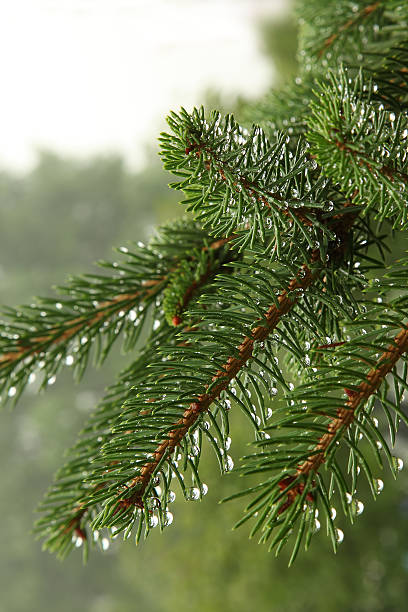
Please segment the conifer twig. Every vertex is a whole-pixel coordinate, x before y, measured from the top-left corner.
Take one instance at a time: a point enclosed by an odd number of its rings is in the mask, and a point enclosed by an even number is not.
[[[271,203],[266,197],[258,193],[256,184],[249,181],[243,176],[238,176],[234,184],[235,189],[238,194],[243,188],[261,204],[270,210],[273,209],[282,213],[286,216],[290,216],[288,208],[278,208]],[[185,151],[187,155],[191,152],[195,152],[196,157],[200,157],[202,153],[206,153],[209,157],[203,161],[207,171],[209,171],[211,162],[217,164],[216,169],[223,182],[227,181],[226,173],[229,169],[223,166],[223,161],[219,159],[211,149],[203,144],[190,144]],[[307,226],[313,226],[312,221],[306,216],[310,212],[315,212],[309,207],[303,206],[300,208],[289,209],[299,220]],[[267,196],[282,203],[285,199],[279,192],[272,192]],[[291,201],[298,204],[301,200],[292,196]]]
[[[165,454],[170,454],[180,443],[187,432],[196,421],[200,414],[206,411],[210,406],[228,386],[252,355],[255,342],[263,342],[276,327],[280,320],[298,301],[299,297],[290,294],[297,289],[306,290],[315,280],[317,273],[312,271],[308,266],[304,264],[296,277],[292,279],[287,289],[277,297],[278,305],[272,305],[264,315],[268,326],[260,325],[252,329],[251,336],[246,336],[238,348],[239,356],[229,358],[222,368],[212,378],[212,383],[217,383],[212,389],[210,393],[205,392],[197,397],[196,401],[192,402],[185,411],[182,418],[177,421],[165,440],[160,443],[153,454],[153,460],[145,463],[140,470],[140,475],[134,478],[127,491],[135,486],[136,490],[132,496],[120,501],[120,506],[127,507],[133,504],[138,505],[143,505],[142,498],[152,475]]]
[[[367,18],[371,14],[380,7],[381,3],[380,0],[362,8],[353,18],[351,18],[341,26],[339,27],[338,31],[334,33],[330,36],[324,41],[323,46],[318,52],[318,56],[321,57],[326,50],[331,46],[340,35],[358,22],[359,20]]]
[[[117,310],[129,311],[139,299],[151,297],[158,293],[168,278],[168,274],[157,279],[141,281],[142,288],[136,291],[119,294],[111,299],[100,302],[95,308],[94,314],[87,313],[53,326],[46,330],[42,330],[39,335],[35,335],[35,331],[24,337],[17,338],[15,342],[18,348],[0,355],[0,371],[16,361],[21,360],[30,355],[43,352],[46,347],[56,345],[70,339],[82,329],[89,327],[99,322],[108,320],[116,314]],[[202,251],[218,250],[235,238],[235,234],[225,238],[214,241],[207,246],[202,246]],[[197,286],[204,283],[208,277],[197,282]],[[184,303],[184,310],[191,296],[190,294]]]
[[[126,508],[132,505],[143,507],[143,495],[155,470],[165,455],[169,455],[178,445],[201,414],[205,412],[227,387],[246,363],[252,356],[255,342],[263,342],[276,327],[283,316],[288,313],[298,300],[299,296],[291,294],[298,289],[305,290],[315,281],[319,274],[321,265],[313,273],[308,265],[304,264],[297,274],[290,282],[287,289],[280,294],[277,299],[278,305],[273,304],[264,315],[268,326],[259,325],[252,329],[251,336],[246,336],[238,347],[238,357],[230,357],[224,365],[212,378],[212,383],[216,383],[209,393],[205,392],[197,397],[195,402],[191,402],[181,418],[175,423],[173,428],[152,454],[152,460],[145,463],[140,470],[140,474],[133,479],[126,489],[127,494],[134,486],[136,491],[128,497],[119,501],[119,507]],[[337,254],[344,249],[346,238],[357,216],[357,213],[347,214],[345,221],[341,213],[336,215],[331,219],[332,229],[338,233],[340,244],[333,247],[333,253]],[[318,249],[311,252],[310,263],[317,264],[320,255]],[[344,206],[345,210],[352,205],[351,200],[347,200]]]
[[[36,354],[43,351],[45,345],[55,345],[61,342],[68,340],[82,329],[91,326],[99,321],[109,318],[114,315],[117,309],[125,310],[131,310],[135,301],[143,294],[146,296],[154,295],[164,278],[146,281],[142,283],[146,290],[140,290],[133,293],[120,294],[112,299],[102,302],[97,306],[95,314],[90,317],[86,314],[67,321],[61,325],[50,328],[45,335],[32,336],[25,338],[21,338],[17,340],[18,349],[4,354],[0,356],[0,370],[16,360],[22,359],[31,354]]]
[[[358,390],[344,389],[349,398],[343,407],[338,409],[337,416],[329,423],[327,433],[323,435],[315,449],[314,454],[298,468],[297,473],[307,475],[311,470],[317,471],[325,459],[325,453],[336,434],[342,427],[346,428],[351,424],[358,409],[370,396],[376,392],[385,378],[392,370],[402,355],[408,351],[408,327],[404,327],[396,336],[393,342],[381,356],[378,361],[376,366],[369,371],[364,381],[360,383]]]
[[[360,166],[364,166],[371,172],[373,172],[373,166],[375,163],[375,161],[371,159],[363,152],[357,150],[350,147],[348,143],[336,139],[334,142],[335,146],[341,151],[351,154],[354,158],[358,157],[358,163]],[[395,177],[400,177],[403,181],[408,182],[408,175],[404,172],[385,164],[381,168],[377,169],[375,168],[379,173],[393,181]]]
[[[376,365],[367,374],[365,380],[360,383],[357,390],[345,389],[348,398],[343,407],[338,408],[336,417],[331,420],[327,428],[327,432],[320,439],[318,443],[311,452],[309,458],[298,467],[294,476],[283,479],[279,484],[280,488],[284,489],[300,475],[307,476],[312,472],[316,473],[325,461],[327,451],[333,441],[341,430],[346,431],[353,421],[358,410],[378,389],[385,378],[392,370],[402,355],[408,351],[408,326],[404,326],[396,336],[385,352],[379,358]],[[293,502],[297,496],[303,492],[304,484],[298,482],[295,486],[287,491],[287,501],[280,507],[280,513],[287,509]]]

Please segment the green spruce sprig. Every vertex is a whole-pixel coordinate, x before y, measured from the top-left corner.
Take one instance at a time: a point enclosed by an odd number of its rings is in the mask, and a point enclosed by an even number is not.
[[[335,550],[344,535],[335,522],[338,507],[353,521],[365,507],[359,497],[361,474],[365,475],[375,498],[384,485],[378,474],[387,462],[395,476],[402,463],[392,452],[400,420],[408,421],[403,409],[403,394],[407,387],[407,259],[387,263],[392,228],[404,236],[407,229],[406,4],[393,0],[326,3],[316,0],[301,5],[300,73],[293,88],[275,96],[273,104],[257,105],[257,118],[264,127],[239,125],[232,115],[206,114],[203,108],[169,115],[170,133],[160,136],[164,165],[178,180],[171,186],[185,193],[184,205],[196,218],[164,227],[148,246],[134,249],[106,275],[72,280],[58,306],[55,299],[11,312],[2,330],[0,369],[4,389],[17,397],[37,367],[49,379],[75,349],[79,371],[83,371],[92,343],[101,347],[95,353],[103,357],[122,331],[136,355],[92,416],[42,505],[43,515],[36,528],[47,548],[63,557],[77,545],[87,552],[90,545],[120,535],[138,540],[158,524],[162,530],[171,524],[175,482],[186,499],[201,499],[208,489],[201,479],[200,461],[208,442],[215,452],[222,473],[232,471],[230,421],[241,409],[255,438],[255,452],[244,458],[239,472],[262,479],[232,497],[252,496],[241,523],[253,518],[252,534],[277,552],[292,539],[291,563],[304,543],[306,549],[324,520]]]

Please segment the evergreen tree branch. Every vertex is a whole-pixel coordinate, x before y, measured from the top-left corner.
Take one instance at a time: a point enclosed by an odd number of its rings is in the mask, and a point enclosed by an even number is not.
[[[160,319],[158,304],[162,302],[162,293],[174,300],[176,282],[183,267],[190,270],[190,274],[196,274],[201,260],[205,258],[213,262],[207,274],[195,281],[194,291],[204,284],[209,282],[226,261],[235,257],[227,246],[233,237],[215,240],[189,221],[180,226],[171,224],[172,233],[168,236],[164,227],[158,242],[147,247],[138,246],[133,253],[124,247],[119,251],[127,255],[128,260],[120,264],[101,262],[102,266],[111,270],[113,275],[90,275],[72,278],[69,285],[59,288],[60,295],[55,298],[40,298],[36,304],[15,309],[5,309],[8,319],[0,325],[0,388],[16,401],[28,382],[35,378],[37,369],[43,374],[42,387],[54,382],[56,373],[64,365],[73,366],[78,378],[82,375],[88,361],[91,347],[96,340],[96,357],[102,362],[116,339],[122,334],[124,338],[124,348],[128,351],[133,348],[148,318],[148,313],[153,311],[153,322]],[[188,301],[179,305],[177,316],[187,307]],[[173,245],[179,235],[183,237],[183,242],[178,242],[175,253]],[[195,247],[186,251],[184,245]]]
[[[306,536],[306,549],[312,535],[316,532],[315,518],[320,510],[327,516],[328,528],[335,549],[343,535],[335,528],[329,503],[334,493],[338,494],[344,512],[352,521],[361,511],[362,504],[354,498],[360,466],[364,470],[374,497],[382,490],[383,482],[373,477],[370,465],[365,456],[367,449],[359,450],[360,439],[365,438],[380,468],[383,468],[380,452],[384,453],[394,476],[400,468],[400,460],[393,457],[376,418],[371,416],[375,398],[383,408],[393,442],[399,419],[408,420],[400,408],[402,393],[407,387],[408,325],[400,322],[408,317],[406,282],[407,260],[392,265],[390,271],[382,281],[375,280],[367,289],[375,288],[385,295],[390,287],[402,289],[401,295],[390,302],[376,301],[375,306],[368,299],[366,303],[367,311],[350,324],[351,340],[322,345],[317,348],[325,362],[316,364],[321,373],[316,377],[313,373],[308,382],[289,394],[287,407],[278,411],[275,423],[265,429],[274,432],[274,436],[257,442],[265,451],[245,458],[247,462],[243,469],[244,473],[271,473],[268,479],[255,488],[248,489],[232,497],[257,492],[257,497],[247,506],[247,514],[239,524],[259,513],[261,517],[254,526],[253,533],[263,528],[261,540],[266,542],[276,530],[270,546],[280,549],[287,540],[297,521],[299,529],[291,561],[296,557],[302,537]],[[351,479],[344,474],[337,457],[340,442],[350,450],[348,469]],[[395,400],[389,400],[390,384],[386,381],[389,374],[394,381]],[[330,477],[329,491],[326,486],[320,469],[324,464]],[[347,401],[332,393],[341,388],[347,396]],[[401,360],[405,364],[400,374],[397,365]],[[361,335],[352,332],[353,328],[361,328]],[[396,421],[391,416],[391,411],[395,411]]]
[[[211,392],[206,392],[198,396],[185,411],[182,418],[177,421],[165,440],[164,439],[153,453],[153,460],[146,463],[141,467],[140,474],[133,481],[127,492],[136,486],[138,491],[120,503],[126,507],[132,504],[143,505],[143,496],[152,476],[164,457],[171,453],[180,443],[183,438],[196,421],[200,414],[204,413],[228,386],[251,357],[255,342],[263,342],[276,327],[281,319],[296,303],[299,298],[289,295],[298,289],[305,290],[310,286],[316,276],[305,264],[297,276],[293,278],[287,289],[278,298],[278,306],[272,305],[265,314],[264,318],[268,326],[259,325],[251,330],[251,336],[246,336],[238,347],[238,357],[230,357],[212,379]]]
[[[181,418],[166,425],[164,438],[150,453],[152,459],[138,466],[139,475],[126,480],[126,485],[118,488],[118,478],[112,473],[117,472],[119,477],[123,469],[118,461],[114,458],[117,451],[111,448],[104,436],[99,447],[104,446],[108,454],[102,461],[98,460],[104,466],[98,477],[98,470],[91,479],[88,489],[77,495],[71,510],[65,504],[63,509],[69,511],[66,518],[59,520],[60,531],[47,540],[47,547],[60,546],[61,541],[73,545],[69,539],[70,533],[82,540],[86,533],[85,524],[90,521],[92,516],[96,516],[93,525],[98,527],[118,524],[126,512],[138,507],[146,512],[148,499],[146,495],[151,489],[153,476],[164,462],[182,442],[202,414],[207,411],[211,405],[218,402],[221,394],[253,355],[254,343],[262,343],[277,326],[282,316],[288,313],[298,301],[300,296],[319,274],[322,266],[319,262],[319,251],[314,251],[311,257],[314,272],[305,264],[280,295],[262,318],[267,325],[258,325],[251,330],[251,334],[246,336],[236,349],[237,357],[230,356],[212,377],[210,385],[206,384],[206,392],[196,397],[185,410]],[[344,256],[349,231],[358,215],[350,202],[346,202],[343,214],[336,214],[326,220],[336,239],[330,247],[329,261],[340,261]],[[144,401],[153,401],[152,410],[144,408],[142,399],[141,418],[150,417],[155,418],[155,400],[151,397]],[[103,499],[107,499],[107,504],[98,516],[97,506]],[[125,425],[125,434],[133,432],[134,424]],[[230,239],[224,239],[213,246],[223,246]],[[126,424],[126,418],[123,414],[118,421]],[[40,525],[48,525],[49,516],[45,521],[40,521]],[[147,423],[142,421],[136,427],[146,427]],[[62,475],[71,471],[69,465]],[[146,518],[147,530],[150,520]],[[63,479],[60,486],[64,488]],[[132,513],[129,518],[134,521]],[[50,500],[54,499],[51,492]],[[166,362],[161,362],[162,368]],[[352,215],[348,212],[351,207]]]
[[[383,275],[391,228],[405,231],[408,226],[408,120],[405,107],[408,5],[398,0],[339,0],[334,4],[313,0],[301,5],[300,70],[295,86],[275,96],[272,106],[256,107],[267,134],[258,125],[246,130],[230,115],[206,114],[202,108],[169,115],[170,133],[161,136],[163,164],[179,179],[171,186],[185,193],[184,205],[197,216],[194,223],[167,229],[145,249],[109,279],[75,285],[65,316],[59,319],[53,301],[45,303],[46,324],[39,317],[41,305],[12,314],[12,322],[3,333],[4,358],[0,360],[0,383],[8,367],[20,386],[12,394],[21,390],[31,368],[44,358],[47,376],[53,375],[68,349],[76,348],[83,366],[86,362],[91,338],[103,343],[103,355],[122,331],[129,334],[128,348],[134,348],[144,320],[151,325],[151,333],[140,353],[92,416],[44,502],[37,532],[46,537],[45,546],[63,556],[79,543],[87,550],[93,530],[106,529],[113,538],[121,531],[126,539],[134,528],[136,542],[154,526],[166,527],[171,521],[172,479],[176,477],[185,499],[200,499],[207,491],[200,478],[200,461],[204,438],[213,447],[222,472],[231,471],[229,413],[232,403],[249,419],[258,451],[244,458],[243,474],[262,474],[266,479],[233,496],[252,495],[240,524],[254,517],[251,537],[260,531],[260,539],[278,552],[293,533],[292,563],[304,539],[307,547],[323,516],[335,550],[343,535],[334,525],[333,498],[339,500],[346,516],[353,520],[362,504],[355,497],[360,467],[375,497],[379,486],[366,450],[382,469],[384,457],[395,476],[397,464],[374,414],[380,409],[393,445],[400,419],[408,423],[400,404],[408,383],[407,262],[391,264],[389,276],[370,282],[371,274]],[[133,298],[128,311],[119,295]],[[283,396],[271,406],[268,400],[282,392]],[[347,449],[348,464],[344,465],[341,449]],[[132,311],[140,325],[127,319]]]
[[[31,335],[27,338],[18,338],[16,342],[19,349],[0,355],[0,369],[7,366],[12,362],[23,359],[32,354],[37,354],[45,350],[51,346],[68,340],[79,333],[83,333],[87,327],[91,327],[96,324],[102,324],[118,313],[116,312],[121,309],[126,313],[134,307],[139,302],[142,297],[146,298],[155,295],[160,290],[166,279],[164,277],[160,279],[142,282],[144,289],[131,293],[120,294],[112,299],[101,302],[95,308],[95,314],[81,316],[69,319],[62,324],[48,329],[46,335],[37,336]]]
[[[280,133],[274,143],[269,143],[261,129],[257,125],[249,132],[236,123],[233,117],[228,114],[223,121],[219,113],[213,112],[207,121],[204,110],[200,107],[189,114],[183,108],[179,115],[173,113],[167,118],[173,133],[160,136],[164,167],[182,178],[181,182],[170,184],[176,189],[184,191],[187,197],[184,201],[188,210],[194,211],[197,219],[210,226],[215,235],[224,237],[237,232],[234,245],[242,249],[253,244],[258,235],[264,242],[267,231],[271,230],[278,246],[286,239],[293,244],[297,244],[296,233],[300,223],[314,230],[308,233],[310,244],[327,230],[315,212],[333,204],[329,203],[333,194],[326,180],[316,172],[316,162],[308,156],[308,145],[300,139],[290,147],[290,138]]]
[[[332,419],[328,426],[328,431],[321,438],[318,444],[311,455],[298,469],[297,474],[307,475],[311,472],[317,472],[319,468],[325,460],[327,450],[332,443],[334,439],[338,439],[338,431],[344,436],[344,432],[350,425],[353,421],[357,412],[370,397],[377,391],[387,375],[391,372],[403,354],[408,351],[408,327],[404,327],[395,337],[393,343],[388,346],[387,350],[383,352],[375,367],[368,372],[365,381],[361,382],[357,389],[344,389],[349,398],[343,408],[338,408],[336,417]]]
[[[386,111],[383,107],[371,101],[372,85],[367,86],[362,79],[362,73],[352,84],[346,71],[340,70],[339,76],[331,74],[329,86],[321,85],[319,101],[311,103],[312,113],[307,121],[309,126],[308,139],[312,143],[311,152],[323,169],[324,173],[340,184],[342,190],[348,196],[357,189],[356,203],[364,204],[366,212],[370,207],[374,209],[380,219],[391,218],[395,226],[405,227],[408,221],[406,198],[408,191],[408,156],[406,144],[408,136],[408,120],[404,113],[398,114]]]
[[[371,15],[381,7],[382,3],[379,1],[377,1],[361,8],[354,16],[349,19],[344,23],[338,27],[337,31],[330,35],[324,42],[322,48],[318,52],[318,56],[320,57],[332,46],[335,41],[349,29],[358,25],[361,21],[365,19]]]

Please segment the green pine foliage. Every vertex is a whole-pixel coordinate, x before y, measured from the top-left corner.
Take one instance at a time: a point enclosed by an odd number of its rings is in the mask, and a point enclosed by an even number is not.
[[[248,125],[240,126],[234,117],[200,109],[169,114],[169,132],[160,136],[164,167],[176,177],[171,186],[184,194],[183,206],[190,215],[162,227],[149,244],[121,248],[120,262],[102,264],[104,273],[71,279],[55,296],[18,309],[7,309],[0,330],[0,381],[3,397],[15,400],[36,375],[45,388],[66,364],[82,375],[93,352],[95,362],[102,361],[118,337],[133,359],[90,418],[44,500],[36,529],[46,548],[63,557],[78,545],[87,554],[90,546],[105,548],[108,537],[145,538],[155,526],[165,531],[173,521],[171,506],[177,488],[187,500],[199,500],[208,492],[200,473],[200,457],[211,449],[215,452],[221,473],[239,472],[244,483],[231,498],[247,498],[240,524],[251,523],[250,534],[278,553],[287,542],[291,547],[290,563],[320,530],[326,530],[335,551],[345,535],[335,524],[338,511],[354,522],[365,508],[360,496],[367,485],[376,499],[389,475],[396,476],[403,463],[392,451],[400,422],[408,423],[403,404],[408,385],[408,256],[392,261],[388,255],[395,232],[406,237],[408,181],[407,137],[408,5],[398,0],[324,2],[298,2],[300,35],[299,72],[292,84],[247,108]],[[230,423],[239,409],[245,414],[253,450],[239,461],[230,458]]]

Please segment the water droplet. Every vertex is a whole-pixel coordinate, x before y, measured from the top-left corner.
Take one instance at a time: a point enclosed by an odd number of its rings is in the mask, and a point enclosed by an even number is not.
[[[232,456],[226,455],[225,460],[225,470],[228,471],[232,471],[233,467],[234,467],[234,463],[231,457]]]
[[[269,408],[267,409],[266,418],[268,419],[272,417],[273,412],[271,408]]]
[[[228,436],[225,440],[225,441],[224,445],[226,450],[229,450],[231,445],[231,438],[229,437]]]
[[[175,501],[176,497],[176,493],[170,490],[168,493],[168,503],[173,503]]]
[[[158,517],[154,514],[151,514],[149,517],[149,523],[148,523],[150,528],[154,528],[158,525],[159,521]]]
[[[203,496],[207,494],[208,492],[208,486],[204,483],[202,483],[201,488],[201,493]]]
[[[331,509],[331,519],[334,520],[335,520],[336,516],[337,516],[337,512],[335,508],[333,506]]]
[[[71,366],[74,362],[74,357],[72,355],[68,355],[65,359],[65,363],[67,366]]]
[[[164,526],[168,526],[172,524],[173,520],[173,515],[170,511],[166,511],[165,515]]]
[[[142,241],[138,241],[137,244],[138,247],[140,248],[144,248],[145,246],[145,245]]]
[[[275,387],[271,387],[270,389],[270,393],[272,396],[276,396],[278,392],[278,389]]]
[[[342,543],[344,539],[344,534],[342,530],[338,528],[336,528],[335,532],[336,540],[338,543]]]
[[[36,374],[35,373],[31,373],[28,378],[28,383],[30,384],[34,382],[36,378]]]
[[[315,517],[314,524],[313,533],[317,533],[320,529],[321,525],[319,520],[316,518]]]
[[[394,122],[396,117],[395,114],[396,113],[391,112],[389,116],[391,122]]]
[[[153,510],[159,507],[160,506],[160,502],[158,498],[156,497],[152,497],[148,499],[146,503],[147,503],[147,508],[151,510]]]
[[[353,500],[353,505],[352,507],[354,512],[356,516],[358,516],[362,514],[364,510],[364,503],[359,500]]]
[[[101,543],[102,549],[105,551],[109,549],[110,543],[108,538],[102,538]]]
[[[121,246],[119,249],[120,252],[125,253],[125,254],[129,252],[128,248],[124,246]]]
[[[63,308],[62,303],[58,302],[55,305],[56,309],[61,310]]]
[[[402,459],[397,457],[393,457],[393,461],[394,467],[396,470],[400,471],[403,469],[404,465],[404,463]]]
[[[375,482],[376,490],[377,490],[377,494],[381,493],[383,491],[384,485],[383,481],[381,479],[377,479]]]
[[[17,388],[13,386],[11,387],[10,387],[8,391],[8,395],[9,397],[13,397],[15,396],[17,392]]]
[[[156,319],[153,324],[153,330],[155,330],[159,328],[160,326],[160,321]]]
[[[56,376],[53,376],[48,379],[47,384],[51,386],[52,385],[54,384],[56,380]]]
[[[186,499],[189,501],[195,501],[199,500],[201,496],[200,494],[200,490],[196,487],[190,487],[192,488],[186,490]]]
[[[82,346],[83,345],[84,345],[88,342],[88,338],[85,336],[83,337],[82,337],[80,342]]]
[[[130,321],[134,322],[136,320],[137,316],[137,314],[135,310],[130,310],[128,314],[128,317]]]
[[[351,503],[353,500],[352,495],[350,493],[346,492],[346,498],[347,504],[351,504]]]
[[[80,547],[82,546],[83,542],[83,538],[81,537],[76,537],[75,540],[75,547],[79,548]]]
[[[198,456],[200,453],[200,448],[196,445],[195,445],[191,447],[190,451],[192,456]]]

